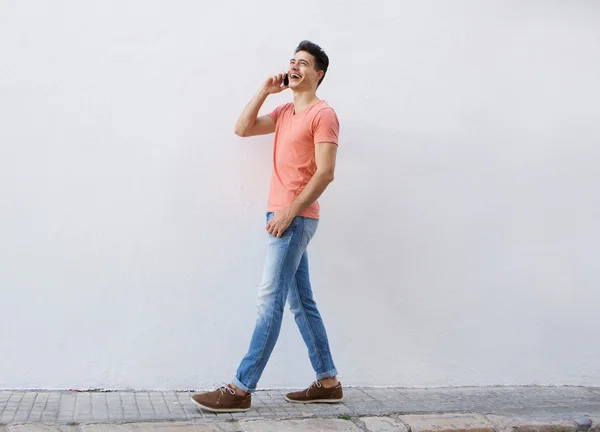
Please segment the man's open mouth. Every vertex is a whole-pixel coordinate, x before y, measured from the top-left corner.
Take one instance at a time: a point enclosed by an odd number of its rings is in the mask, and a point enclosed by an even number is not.
[[[290,78],[293,79],[299,79],[302,77],[297,74],[290,74]]]

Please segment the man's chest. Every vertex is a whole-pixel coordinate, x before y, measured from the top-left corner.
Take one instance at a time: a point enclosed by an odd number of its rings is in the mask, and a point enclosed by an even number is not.
[[[291,116],[287,116],[280,124],[278,124],[276,136],[276,146],[280,152],[290,152],[296,154],[314,153],[314,134],[310,122],[304,121],[300,119],[296,119]]]

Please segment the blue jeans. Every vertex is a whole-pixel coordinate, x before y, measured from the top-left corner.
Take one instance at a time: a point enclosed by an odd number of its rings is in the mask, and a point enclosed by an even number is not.
[[[242,390],[250,393],[256,391],[256,386],[272,352],[279,335],[286,298],[308,350],[310,361],[318,379],[337,376],[337,372],[333,362],[325,327],[313,297],[309,276],[307,246],[314,235],[318,225],[318,220],[304,217],[296,217],[281,238],[269,235],[266,261],[258,295],[256,324],[251,340],[249,350],[242,360],[233,383]],[[273,212],[267,212],[267,224],[273,216]]]

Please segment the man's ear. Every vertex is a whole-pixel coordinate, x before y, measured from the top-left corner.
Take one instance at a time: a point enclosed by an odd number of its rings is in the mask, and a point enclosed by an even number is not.
[[[321,71],[318,71],[318,80],[319,82],[324,75],[325,73],[323,70],[319,70]]]

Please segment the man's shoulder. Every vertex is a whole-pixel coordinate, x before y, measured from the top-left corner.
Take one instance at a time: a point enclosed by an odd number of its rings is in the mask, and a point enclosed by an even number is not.
[[[293,102],[290,102],[279,105],[276,109],[277,109],[282,113],[288,111],[293,110],[294,105]]]
[[[314,118],[315,117],[319,117],[324,115],[327,116],[332,116],[337,117],[336,111],[334,109],[329,103],[323,100],[317,104],[316,108],[313,113]]]
[[[315,111],[319,112],[325,110],[330,110],[334,112],[335,112],[334,108],[326,101],[325,100],[321,100],[317,105],[317,110]]]
[[[337,117],[337,113],[335,112],[334,108],[329,105],[326,101],[321,101],[318,105],[312,114],[313,121],[321,121],[325,120],[326,121],[331,120],[338,121]]]

